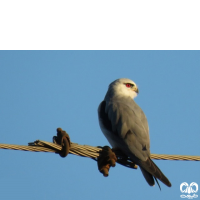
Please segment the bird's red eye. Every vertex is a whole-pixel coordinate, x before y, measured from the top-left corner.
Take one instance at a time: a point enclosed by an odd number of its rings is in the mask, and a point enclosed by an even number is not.
[[[127,86],[126,87],[130,88],[134,87],[134,84],[129,83],[125,83],[123,84]]]

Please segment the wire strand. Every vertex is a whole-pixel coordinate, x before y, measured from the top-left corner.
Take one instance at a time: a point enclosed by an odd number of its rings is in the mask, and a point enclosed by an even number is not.
[[[1,144],[0,145],[0,149],[5,149],[20,150],[24,151],[41,152],[52,152],[57,153],[62,150],[62,146],[61,146],[57,144],[40,140],[36,140],[35,142],[29,143],[29,145],[28,146],[22,145]],[[71,143],[70,149],[69,153],[72,154],[81,156],[91,158],[95,160],[98,158],[99,154],[102,149],[102,147],[95,147],[87,145],[82,145],[75,143]],[[151,159],[160,160],[175,160],[194,161],[200,161],[200,156],[179,155],[175,155],[155,154],[151,154]]]

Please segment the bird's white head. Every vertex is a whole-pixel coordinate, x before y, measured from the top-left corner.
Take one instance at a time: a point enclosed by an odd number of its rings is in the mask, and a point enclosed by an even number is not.
[[[132,80],[125,78],[120,78],[122,79],[118,79],[112,82],[109,86],[108,91],[106,95],[108,97],[118,96],[122,96],[131,97],[132,99],[136,97],[139,92],[137,85]]]

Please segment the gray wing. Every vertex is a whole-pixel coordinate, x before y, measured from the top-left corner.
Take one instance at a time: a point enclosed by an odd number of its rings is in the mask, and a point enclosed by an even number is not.
[[[139,165],[146,180],[151,186],[154,185],[154,181],[153,176],[156,180],[156,177],[169,187],[172,185],[169,181],[156,165],[150,158],[150,149],[149,130],[147,120],[145,115],[139,106],[132,100],[132,102],[128,100],[126,104],[124,101],[116,101],[108,102],[104,101],[100,104],[98,112],[99,116],[100,125],[105,135],[110,142],[112,146],[118,147],[127,155],[137,164]]]
[[[148,125],[146,117],[143,112],[137,104],[132,100],[127,104],[122,101],[115,101],[109,102],[103,101],[100,105],[99,113],[99,117],[102,122],[107,129],[109,129],[110,135],[106,135],[107,138],[111,137],[122,151],[130,156],[134,155],[134,160],[136,162],[135,157],[143,161],[147,160],[150,155],[150,145],[148,129]],[[115,136],[111,135],[114,134]]]

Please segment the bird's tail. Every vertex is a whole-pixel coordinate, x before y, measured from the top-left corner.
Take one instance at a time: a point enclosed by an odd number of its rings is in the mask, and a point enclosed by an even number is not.
[[[162,182],[169,187],[171,187],[171,183],[170,182],[167,178],[161,171],[153,161],[149,158],[148,157],[147,161],[140,161],[140,164],[139,165],[144,176],[149,185],[151,186],[155,185],[154,178],[156,179],[156,178],[160,180]]]

